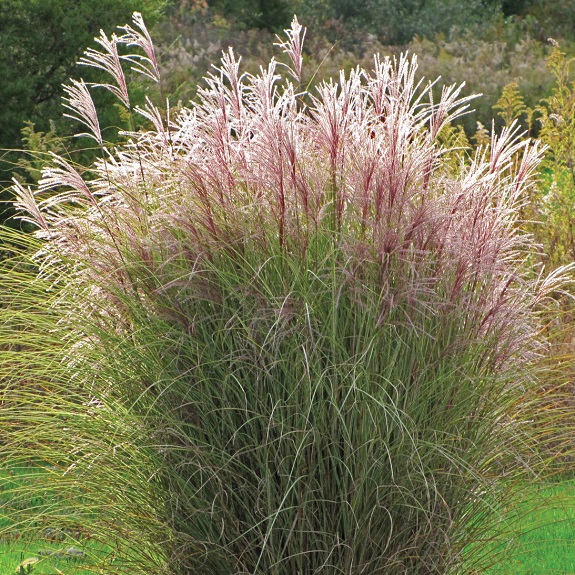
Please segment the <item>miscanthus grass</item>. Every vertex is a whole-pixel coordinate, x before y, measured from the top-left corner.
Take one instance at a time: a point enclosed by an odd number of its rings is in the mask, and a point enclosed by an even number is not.
[[[564,272],[546,276],[529,269],[530,238],[519,231],[516,218],[543,151],[509,127],[466,162],[444,161],[453,151],[441,145],[442,130],[468,107],[458,87],[447,87],[435,101],[431,85],[415,82],[416,58],[375,58],[372,71],[357,69],[309,93],[300,89],[303,31],[295,19],[285,41],[278,40],[288,63],[272,61],[255,76],[240,73],[240,62],[230,50],[208,76],[198,102],[171,112],[153,104],[132,108],[124,65],[159,81],[159,67],[143,20],[135,14],[134,26],[98,40],[103,51],[89,50],[80,63],[104,69],[112,78],[93,87],[78,81],[68,86],[66,107],[101,148],[101,160],[82,169],[55,155],[36,190],[17,184],[19,216],[36,227],[34,236],[3,232],[11,251],[2,269],[0,459],[13,465],[45,468],[11,494],[12,500],[40,489],[52,494],[41,504],[11,514],[23,535],[52,528],[78,530],[110,550],[98,559],[102,573],[247,574],[429,574],[480,570],[498,560],[480,541],[506,537],[496,526],[525,483],[549,472],[563,416],[545,361],[546,344],[541,315],[548,295],[562,286]],[[126,143],[111,149],[104,144],[90,89],[110,89],[130,112],[144,117],[148,128],[124,134]]]

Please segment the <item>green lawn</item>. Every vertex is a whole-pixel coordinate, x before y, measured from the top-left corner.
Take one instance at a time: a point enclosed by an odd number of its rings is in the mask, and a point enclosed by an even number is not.
[[[84,569],[92,563],[87,557],[75,557],[66,555],[66,551],[80,548],[59,546],[39,541],[30,545],[17,542],[0,542],[0,574],[6,575],[18,572],[18,566],[27,560],[39,561],[31,565],[30,573],[43,575],[62,574],[67,575],[73,573],[81,575],[94,572]],[[41,554],[48,551],[54,554],[50,556],[45,556]],[[29,572],[24,569],[24,573]]]
[[[510,528],[511,534],[504,553],[504,561],[489,571],[489,575],[575,575],[575,482],[566,482],[541,486],[534,501],[518,511],[519,518]]]
[[[509,539],[493,548],[501,552],[506,559],[496,567],[491,568],[486,575],[575,575],[575,482],[542,485],[532,502],[518,509],[516,520],[509,520]],[[4,534],[0,536],[0,575],[16,573],[20,564],[27,560],[39,560],[31,565],[29,573],[41,575],[93,574],[89,567],[95,564],[93,558],[99,554],[95,544],[78,533],[59,533],[48,530],[35,540],[27,541],[19,537],[17,526],[9,526],[5,512],[23,505],[10,490],[22,483],[29,471],[22,469],[6,471],[0,475],[0,529],[4,529]],[[28,503],[40,510],[50,494],[42,494]]]
[[[39,528],[40,536],[31,541],[21,535],[18,525],[8,523],[7,513],[17,515],[26,505],[37,510],[40,516],[43,505],[52,500],[51,493],[42,493],[33,498],[21,499],[13,490],[24,484],[34,468],[19,468],[0,471],[0,575],[7,575],[15,573],[28,573],[42,575],[61,575],[76,574],[81,575],[95,572],[86,569],[94,563],[94,559],[98,554],[97,545],[87,539],[86,533]],[[23,565],[24,569],[20,570],[19,565]]]

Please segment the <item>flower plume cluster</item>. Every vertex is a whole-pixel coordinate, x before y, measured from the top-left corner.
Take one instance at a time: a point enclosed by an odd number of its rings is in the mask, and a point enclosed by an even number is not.
[[[321,84],[315,93],[300,93],[290,79],[282,79],[275,59],[256,76],[240,73],[240,62],[231,48],[208,76],[197,102],[171,116],[148,100],[145,106],[134,110],[148,121],[149,129],[127,134],[130,142],[107,153],[90,171],[95,175],[86,181],[62,158],[54,158],[54,167],[47,167],[37,193],[42,199],[33,206],[30,191],[17,186],[24,218],[35,221],[49,240],[47,248],[90,260],[86,269],[105,271],[113,269],[120,282],[129,281],[125,250],[143,257],[150,242],[161,242],[171,254],[184,253],[193,262],[224,246],[252,243],[265,250],[272,244],[303,259],[318,230],[331,229],[348,276],[360,289],[365,273],[375,273],[377,290],[383,293],[381,322],[393,306],[416,301],[425,302],[439,290],[442,300],[434,304],[467,306],[484,333],[494,323],[522,322],[524,286],[518,275],[526,239],[515,230],[520,205],[543,150],[522,138],[512,126],[493,138],[489,151],[482,150],[455,175],[445,169],[444,156],[452,151],[441,145],[441,130],[467,110],[469,97],[460,97],[461,87],[445,87],[436,102],[433,97],[433,85],[416,82],[417,57],[375,58],[373,70],[356,69],[334,81]],[[116,82],[107,86],[128,106],[127,81],[120,61],[135,63],[134,70],[157,80],[160,73],[150,38],[140,15],[135,16],[136,29],[126,25],[125,35],[99,38],[104,51],[89,50],[81,63],[105,69]],[[97,114],[85,83],[76,81],[67,88],[67,107],[101,144]],[[291,76],[300,78],[303,30],[295,18],[285,42],[279,44],[292,60]],[[117,53],[120,44],[142,47],[145,55]],[[475,292],[465,287],[479,282],[483,289]]]

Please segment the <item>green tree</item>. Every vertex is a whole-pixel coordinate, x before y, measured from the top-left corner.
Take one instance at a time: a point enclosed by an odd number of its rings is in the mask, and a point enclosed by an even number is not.
[[[4,160],[0,162],[0,186],[9,180],[18,156],[6,154],[6,150],[16,149],[23,145],[22,132],[26,122],[32,122],[39,131],[47,132],[51,129],[49,120],[62,118],[61,98],[63,94],[62,85],[71,75],[77,76],[76,63],[86,46],[94,46],[93,41],[101,29],[111,32],[118,22],[128,21],[134,11],[142,12],[149,23],[157,20],[167,0],[100,0],[96,3],[89,0],[0,0],[0,76],[4,79],[0,84],[0,148],[4,150]],[[61,132],[62,120],[58,120],[57,127]],[[84,78],[89,75],[85,69]]]
[[[528,9],[527,13],[536,19],[540,38],[544,40],[550,37],[564,40],[575,41],[575,29],[573,23],[575,20],[575,3],[571,0],[555,0],[551,2],[544,0],[533,0]]]
[[[288,0],[209,0],[207,5],[216,13],[227,19],[233,20],[234,24],[241,28],[258,28],[278,32],[282,29],[288,26],[294,10]]]
[[[354,0],[312,0],[301,3],[300,15],[304,21],[310,20],[316,23],[332,20],[339,21],[344,24],[347,30],[354,30],[361,34],[367,31],[379,37],[383,42],[395,45],[408,43],[416,36],[432,37],[439,33],[448,33],[453,27],[466,28],[491,22],[501,11],[501,3],[496,0],[404,0],[400,2],[393,0],[367,0],[361,3]]]
[[[432,37],[436,34],[441,33],[448,34],[453,27],[465,28],[490,22],[500,11],[500,3],[481,0],[406,0],[400,3],[393,0],[370,0],[369,16],[373,27],[383,31],[386,41],[393,44],[403,44],[409,42],[416,36]]]

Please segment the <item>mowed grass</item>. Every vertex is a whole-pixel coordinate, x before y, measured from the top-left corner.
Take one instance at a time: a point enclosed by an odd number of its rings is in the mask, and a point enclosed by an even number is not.
[[[497,551],[501,553],[503,560],[488,571],[488,575],[575,575],[575,480],[557,483],[542,484],[529,495],[529,502],[515,510],[507,520],[508,539],[497,546]]]
[[[67,575],[73,573],[79,575],[94,573],[93,568],[106,550],[98,549],[98,545],[89,540],[89,534],[83,533],[80,525],[77,531],[65,530],[59,531],[52,528],[43,529],[41,522],[42,509],[55,501],[53,495],[45,492],[32,497],[23,497],[18,491],[39,472],[41,467],[0,469],[0,575],[8,575],[14,573],[30,573],[42,575]],[[28,537],[17,523],[9,522],[7,515],[18,516],[17,510],[26,511],[32,509],[38,512],[39,535],[34,538]],[[24,570],[19,569],[22,564]]]
[[[38,552],[49,549],[56,553],[59,551],[63,551],[67,548],[60,546],[56,546],[40,542],[29,544],[22,544],[17,542],[11,543],[0,542],[0,574],[5,575],[19,572],[19,565],[25,565],[27,561],[38,559],[37,563],[32,564],[30,572],[44,575],[65,574],[63,575],[73,574],[82,575],[95,572],[87,569],[92,562],[89,558],[84,558],[42,557]],[[27,573],[26,568],[23,573]]]

